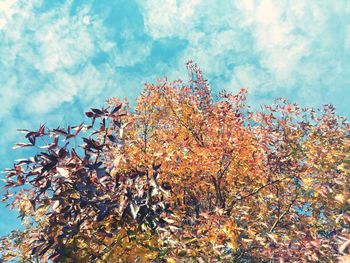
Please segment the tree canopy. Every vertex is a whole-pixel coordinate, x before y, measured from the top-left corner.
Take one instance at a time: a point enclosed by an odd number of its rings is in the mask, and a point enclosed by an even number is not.
[[[111,98],[102,109],[93,108],[85,113],[91,123],[52,129],[41,125],[37,131],[21,130],[29,142],[19,143],[15,147],[35,147],[38,154],[27,159],[17,160],[12,168],[6,171],[4,201],[18,211],[24,227],[3,238],[0,247],[3,261],[15,260],[25,262],[227,262],[330,262],[349,259],[350,184],[350,127],[345,118],[337,115],[333,106],[325,105],[319,109],[303,108],[284,99],[277,99],[270,105],[261,106],[261,110],[254,110],[246,103],[246,90],[242,89],[236,94],[223,91],[214,97],[200,69],[190,61],[187,65],[189,81],[170,81],[163,79],[154,84],[146,84],[133,109],[126,100]]]

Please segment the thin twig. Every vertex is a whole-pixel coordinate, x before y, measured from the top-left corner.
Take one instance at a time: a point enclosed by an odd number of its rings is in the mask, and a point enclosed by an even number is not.
[[[292,201],[288,207],[276,220],[272,226],[269,232],[273,232],[275,228],[276,228],[279,223],[283,218],[290,210],[292,206],[295,202],[297,199],[298,195],[297,193],[295,197]]]
[[[272,181],[266,184],[261,186],[250,193],[246,195],[233,200],[226,210],[226,213],[229,214],[230,214],[233,208],[236,203],[245,199],[258,193],[265,188],[276,183],[278,183],[288,178],[289,177],[286,177],[284,178]]]

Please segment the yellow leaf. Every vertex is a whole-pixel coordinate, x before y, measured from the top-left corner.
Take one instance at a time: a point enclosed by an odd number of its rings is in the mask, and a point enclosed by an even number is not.
[[[343,164],[340,164],[337,168],[342,171],[345,172],[350,172],[350,164],[346,163],[341,163]]]
[[[237,249],[237,244],[234,242],[230,242],[232,241],[228,242],[227,241],[227,246],[234,251],[238,250]]]
[[[345,198],[343,194],[338,194],[335,196],[335,200],[341,203],[343,203],[345,200]]]
[[[272,234],[267,234],[267,235],[273,242],[277,243],[276,235]]]

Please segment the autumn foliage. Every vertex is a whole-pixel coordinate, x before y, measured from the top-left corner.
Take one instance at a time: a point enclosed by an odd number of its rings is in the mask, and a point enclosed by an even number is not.
[[[85,114],[92,122],[73,127],[50,129],[42,126],[36,131],[22,130],[29,142],[17,144],[17,147],[35,147],[38,154],[28,159],[19,160],[7,171],[4,198],[20,214],[24,227],[3,238],[0,249],[3,259],[30,262],[165,262],[330,262],[349,259],[350,219],[350,127],[343,117],[337,116],[332,105],[325,105],[319,110],[301,108],[282,99],[278,99],[271,105],[264,106],[261,111],[251,110],[246,103],[246,92],[243,88],[236,94],[222,92],[216,97],[212,96],[209,86],[197,66],[189,62],[187,66],[190,77],[188,82],[160,80],[157,84],[146,84],[133,110],[127,102],[112,98],[103,109],[93,109]]]

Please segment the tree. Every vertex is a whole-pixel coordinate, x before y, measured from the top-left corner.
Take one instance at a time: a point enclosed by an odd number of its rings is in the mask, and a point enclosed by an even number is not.
[[[343,117],[337,116],[332,105],[324,105],[320,111],[301,107],[279,98],[271,105],[264,106],[261,111],[252,111],[246,103],[246,92],[243,88],[236,95],[224,91],[214,98],[199,68],[190,61],[187,66],[190,77],[189,82],[160,80],[155,84],[146,84],[133,111],[126,102],[113,98],[108,101],[106,107],[85,112],[92,124],[83,124],[73,127],[49,129],[42,125],[37,131],[22,130],[29,142],[17,144],[17,147],[36,147],[40,150],[34,157],[17,161],[7,172],[4,198],[19,212],[25,229],[12,232],[10,236],[3,239],[0,250],[4,260],[70,262],[186,262],[192,259],[201,262],[269,262],[276,260],[289,262],[346,260],[349,244],[350,201],[349,184],[350,162],[350,127]]]

